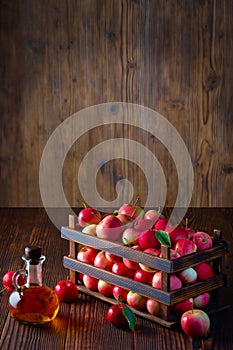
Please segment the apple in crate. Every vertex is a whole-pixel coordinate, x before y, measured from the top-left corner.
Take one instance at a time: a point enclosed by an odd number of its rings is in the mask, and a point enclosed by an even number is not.
[[[113,264],[106,256],[106,252],[102,250],[103,251],[98,252],[94,260],[94,266],[96,267],[110,271],[111,271]]]
[[[178,313],[183,313],[187,311],[192,309],[193,307],[193,298],[189,298],[185,300],[184,300],[173,305],[172,306],[171,308],[173,312]]]
[[[161,251],[159,249],[155,248],[147,248],[149,249],[145,249],[143,252],[154,256],[156,257],[160,257],[161,253]],[[155,269],[150,267],[144,264],[140,263],[139,264],[140,268],[145,271],[150,272],[154,272],[157,270]]]
[[[118,212],[118,216],[120,214],[128,215],[127,216],[131,217],[132,220],[138,219],[143,216],[143,209],[141,207],[129,204],[124,204],[119,208]]]
[[[138,240],[140,235],[140,231],[133,227],[129,227],[131,228],[127,228],[123,231],[122,238],[123,243],[126,245],[138,244]]]
[[[123,260],[123,262],[129,269],[136,270],[139,268],[139,263],[135,261],[123,257],[122,262]],[[131,247],[131,249],[139,251],[141,251],[141,247],[139,245],[135,245]]]
[[[196,282],[197,280],[197,273],[194,268],[190,267],[191,268],[186,268],[186,269],[178,273],[178,276],[182,282],[182,283],[187,284],[191,284]]]
[[[171,227],[167,227],[165,231],[167,232],[170,238],[171,243],[177,242],[178,240],[183,239],[187,239],[187,232],[185,228],[180,226],[169,226]]]
[[[147,284],[151,284],[152,282],[153,277],[154,273],[148,272],[143,270],[139,268],[139,269],[135,271],[133,278],[136,282],[139,282]]]
[[[174,248],[174,250],[180,254],[182,256],[187,255],[193,253],[197,251],[197,247],[195,243],[192,241],[188,239],[178,239],[180,240],[176,241]]]
[[[207,249],[212,247],[212,240],[211,236],[207,233],[203,232],[196,232],[193,236],[193,241],[196,245],[198,250],[202,250]]]
[[[207,336],[209,332],[210,328],[210,320],[207,314],[202,310],[197,309],[193,309],[193,310],[186,311],[181,317],[181,326],[186,335],[187,335],[193,338],[199,338]]]
[[[83,246],[79,251],[77,255],[77,260],[93,265],[94,263],[94,261],[98,253],[98,250],[92,247],[88,246]]]
[[[159,241],[156,237],[156,232],[154,229],[150,229],[142,232],[141,233],[138,240],[140,247],[144,250],[150,248],[160,248],[161,245]]]
[[[138,293],[131,291],[129,291],[127,295],[127,303],[129,306],[138,310],[142,310],[146,308],[146,303],[147,299],[146,297],[141,295]]]
[[[151,229],[153,226],[153,221],[149,219],[141,219],[141,221],[140,219],[134,227],[139,231],[142,232],[146,230]]]
[[[144,215],[144,219],[152,221],[153,224],[155,224],[161,216],[161,214],[157,211],[155,209],[151,209],[147,211]]]
[[[98,289],[98,279],[95,278],[95,277],[84,274],[83,277],[83,283],[85,286],[87,288],[93,291],[97,291]]]
[[[113,253],[109,252],[106,251],[105,255],[108,260],[113,263],[117,262],[122,260],[123,259],[119,256]]]
[[[114,298],[117,300],[121,301],[122,302],[126,302],[127,300],[127,298],[128,290],[127,290],[123,288],[118,286],[114,286],[113,291],[112,293]]]
[[[159,230],[164,230],[168,227],[166,226],[169,226],[169,223],[167,219],[163,217],[160,217],[156,222],[154,226],[154,228],[156,231]]]
[[[172,291],[178,289],[182,287],[182,283],[180,279],[175,275],[174,274],[170,274],[170,291]],[[154,275],[152,281],[152,285],[154,288],[161,289],[162,287],[162,273],[161,271],[157,271]]]
[[[103,218],[102,221],[99,222],[96,227],[96,233],[97,237],[111,241],[117,241],[120,237],[122,230],[122,226],[121,222],[115,215],[111,214]]]
[[[201,281],[204,281],[215,276],[214,275],[212,268],[211,268],[210,264],[203,262],[205,263],[201,263],[195,266],[194,268],[197,273],[197,279]]]
[[[118,275],[130,278],[133,278],[134,272],[135,271],[131,269],[126,266],[123,262],[124,261],[119,261],[121,262],[117,262],[113,264],[112,268],[112,272]]]
[[[147,311],[151,314],[155,316],[158,316],[160,312],[160,304],[157,300],[149,298],[148,300],[147,298],[146,307]]]
[[[101,280],[99,280],[98,283],[98,289],[99,293],[100,293],[105,296],[108,297],[112,297],[113,295],[113,290],[114,286],[111,284],[105,281]]]
[[[99,211],[93,208],[88,207],[81,210],[78,215],[78,224],[82,227],[84,227],[91,224],[98,224],[101,220],[101,215]]]
[[[195,308],[203,308],[208,305],[208,304],[210,300],[210,293],[206,292],[193,298],[193,304]]]

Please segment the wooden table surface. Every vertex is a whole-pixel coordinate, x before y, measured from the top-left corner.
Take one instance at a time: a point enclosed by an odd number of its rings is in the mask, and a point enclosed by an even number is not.
[[[165,350],[172,349],[209,349],[233,349],[233,264],[232,247],[233,239],[232,234],[233,210],[229,208],[202,209],[190,208],[188,214],[190,226],[203,230],[211,231],[215,228],[222,229],[224,238],[230,243],[230,251],[224,259],[224,270],[228,278],[227,286],[221,290],[221,299],[229,308],[211,317],[212,330],[210,336],[206,339],[192,339],[178,330],[170,330],[148,320],[138,317],[135,331],[133,332],[116,328],[107,321],[106,316],[109,304],[79,292],[77,303],[70,304],[62,303],[57,317],[50,324],[41,326],[32,326],[20,324],[9,316],[8,307],[9,294],[5,292],[0,295],[0,350],[33,350],[92,349],[110,350],[153,349]],[[50,221],[44,209],[7,208],[9,209],[0,209],[0,243],[1,247],[0,266],[0,277],[10,270],[16,270],[22,266],[21,256],[23,255],[25,246],[29,244],[40,245],[47,259],[43,267],[43,282],[52,288],[55,286],[56,282],[67,277],[68,272],[63,266],[63,256],[68,254],[68,242],[60,238],[60,232]],[[64,225],[68,225],[65,220]]]

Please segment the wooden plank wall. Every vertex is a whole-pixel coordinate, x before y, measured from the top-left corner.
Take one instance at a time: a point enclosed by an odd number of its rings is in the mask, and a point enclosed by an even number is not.
[[[186,144],[192,160],[194,171],[194,189],[191,206],[232,206],[232,178],[233,164],[232,160],[233,42],[233,2],[229,0],[89,0],[49,0],[45,1],[27,0],[1,0],[0,74],[1,80],[0,124],[0,206],[42,206],[39,188],[39,169],[42,152],[49,137],[58,125],[71,115],[87,107],[102,103],[123,101],[143,105],[159,112],[175,127]],[[129,137],[142,143],[155,154],[164,172],[167,183],[167,205],[172,206],[176,200],[177,190],[177,178],[176,167],[164,145],[142,129],[113,125],[107,129],[101,126],[79,138],[69,151],[63,169],[63,179],[64,191],[71,206],[82,206],[83,199],[78,187],[77,173],[83,156],[98,143],[113,137]],[[116,181],[127,177],[135,187],[134,198],[139,195],[142,206],[149,191],[143,171],[129,161],[118,159],[104,164],[96,179],[100,194],[109,201],[114,198]]]

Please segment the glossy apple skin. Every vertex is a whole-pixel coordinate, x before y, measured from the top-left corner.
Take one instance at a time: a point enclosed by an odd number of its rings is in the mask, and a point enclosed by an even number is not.
[[[179,277],[183,284],[191,284],[196,282],[197,280],[197,273],[194,268],[188,268],[178,273],[178,277]]]
[[[103,220],[97,224],[96,229],[96,234],[99,238],[106,239],[110,241],[117,241],[119,238],[121,234],[122,230],[122,226],[121,222],[115,215],[111,214],[103,218]]]
[[[98,279],[95,278],[91,276],[84,274],[83,277],[83,283],[85,286],[87,288],[93,291],[98,291]]]
[[[180,239],[187,239],[188,237],[186,229],[182,227],[178,226],[171,226],[167,228],[166,227],[166,232],[167,232],[170,238],[171,242],[172,243],[176,242]]]
[[[147,299],[146,297],[139,294],[135,292],[131,291],[129,291],[127,295],[127,303],[129,306],[138,310],[142,310],[146,308],[146,303]]]
[[[144,215],[144,219],[152,221],[153,224],[155,224],[161,216],[161,214],[157,211],[153,209],[151,209],[147,211]]]
[[[165,230],[169,224],[168,220],[163,217],[160,217],[155,224],[154,227],[155,230]]]
[[[180,279],[175,275],[174,274],[170,274],[170,291],[177,290],[175,289],[180,289],[182,287],[182,283]],[[155,288],[160,289],[162,288],[162,284],[161,281],[162,275],[161,271],[159,271],[155,273],[152,280],[152,286]]]
[[[126,302],[127,300],[127,298],[128,290],[127,290],[123,288],[118,286],[114,286],[113,291],[113,296],[115,299],[120,301],[121,302]]]
[[[108,321],[114,325],[115,326],[128,329],[129,328],[129,324],[126,318],[123,313],[123,307],[126,305],[122,304],[117,304],[112,306],[108,309],[107,316]]]
[[[78,215],[78,222],[81,227],[84,227],[91,224],[97,224],[99,223],[101,219],[101,215],[100,212],[93,208],[89,208],[89,207],[81,210]]]
[[[139,268],[139,269],[135,271],[133,279],[138,282],[144,283],[147,284],[151,284],[152,282],[153,276],[154,274],[150,272],[148,272]]]
[[[131,217],[132,220],[138,219],[143,216],[143,211],[141,207],[128,204],[124,204],[119,208],[118,212],[118,216],[119,214],[123,214],[127,216]]]
[[[210,300],[210,293],[206,292],[202,294],[193,298],[193,304],[195,308],[203,308],[208,305],[208,304]]]
[[[160,312],[160,304],[157,300],[149,298],[146,303],[146,308],[149,313],[155,316],[158,316]]]
[[[186,335],[187,335],[193,338],[200,338],[208,335],[208,334],[210,327],[210,320],[208,316],[203,310],[195,309],[194,310],[190,310],[185,312],[181,317],[181,326]]]
[[[73,301],[77,298],[78,292],[78,287],[72,282],[68,280],[63,280],[59,282],[58,282],[54,288],[54,291],[58,297],[60,301],[65,302],[69,302]]]
[[[2,283],[4,288],[9,292],[11,292],[15,290],[15,288],[13,284],[13,280],[12,279],[15,273],[15,271],[7,271],[2,278]],[[20,286],[25,284],[25,283],[24,279],[22,275],[19,275],[18,281],[17,282]]]
[[[99,280],[98,283],[98,289],[99,293],[107,297],[112,297],[113,295],[113,290],[114,286],[111,284],[105,281],[101,280]]]
[[[183,313],[189,310],[192,310],[193,306],[193,298],[188,298],[190,299],[187,299],[173,305],[172,304],[171,310],[172,308],[173,312],[178,313]]]
[[[147,248],[149,249],[146,249],[142,252],[158,257],[160,257],[161,253],[161,251],[159,249],[155,248]],[[144,264],[140,263],[139,262],[139,267],[143,270],[149,272],[153,272],[157,271],[155,269],[150,267]]]
[[[134,226],[138,231],[142,232],[146,230],[151,229],[153,226],[153,221],[149,219],[144,219],[146,218],[139,220],[135,226]]]
[[[144,231],[140,234],[138,242],[140,246],[143,250],[150,248],[160,248],[161,244],[160,243],[156,237],[156,232],[154,229],[150,229],[145,231]]]
[[[94,263],[94,261],[99,251],[94,248],[87,246],[83,246],[79,251],[77,255],[77,259],[82,262],[84,262],[93,265]]]
[[[140,231],[133,227],[129,228],[127,228],[123,231],[122,238],[122,242],[127,245],[136,244],[138,244],[138,240],[140,235]]]
[[[202,232],[196,232],[193,236],[193,241],[196,245],[198,250],[202,250],[206,249],[211,248],[213,243],[212,239],[208,233]]]
[[[121,259],[123,260],[123,262],[129,269],[136,270],[139,268],[139,263],[129,259],[125,258]],[[139,245],[135,245],[130,248],[138,251],[141,251],[141,249]]]
[[[193,253],[197,251],[197,247],[193,241],[186,239],[178,239],[180,240],[176,241],[174,248],[174,250],[180,254],[182,256],[184,256]]]
[[[106,256],[106,252],[104,251],[100,251],[96,256],[93,263],[95,267],[101,268],[106,270],[111,271],[113,264]]]
[[[214,275],[213,271],[211,267],[208,263],[201,263],[194,267],[194,268],[197,273],[197,279],[200,281],[204,281],[208,279],[213,277]]]
[[[123,262],[124,261],[119,261],[121,262],[117,262],[113,264],[112,268],[112,272],[118,275],[125,276],[123,277],[133,278],[134,272],[135,271],[131,269],[126,266]]]

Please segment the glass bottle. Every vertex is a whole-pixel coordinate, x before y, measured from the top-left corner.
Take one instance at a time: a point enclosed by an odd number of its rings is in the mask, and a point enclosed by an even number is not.
[[[59,299],[52,289],[42,283],[42,265],[45,259],[45,256],[41,255],[41,248],[36,246],[30,246],[25,248],[25,254],[21,257],[25,262],[25,268],[16,272],[13,277],[13,283],[16,289],[16,290],[12,292],[9,298],[9,310],[12,317],[23,323],[30,324],[43,324],[52,321],[57,315],[59,308]],[[23,286],[19,284],[19,276],[26,278],[26,282]]]

